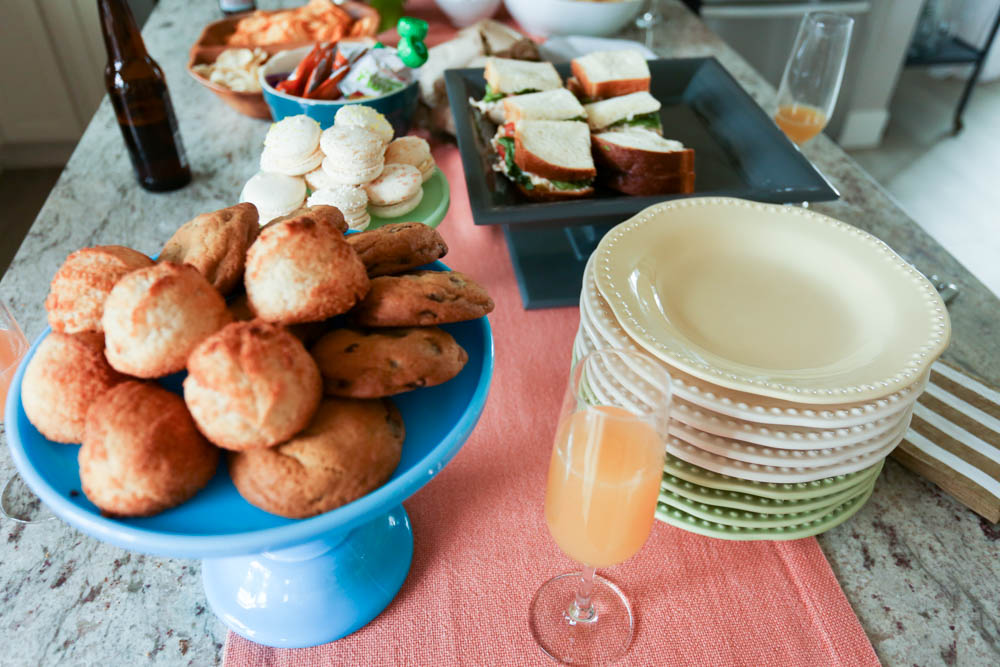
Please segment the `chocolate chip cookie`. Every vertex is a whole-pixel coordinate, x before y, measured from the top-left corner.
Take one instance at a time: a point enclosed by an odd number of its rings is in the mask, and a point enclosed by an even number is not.
[[[469,320],[484,316],[493,310],[495,304],[484,288],[464,274],[452,271],[430,271],[424,270],[398,276],[383,276],[372,279],[370,292],[351,313],[354,324],[366,327],[395,327],[424,326]]]
[[[438,385],[456,377],[468,360],[467,352],[448,333],[436,327],[385,329],[372,330],[340,329],[326,333],[311,350],[323,377],[324,390],[327,395],[357,398],[375,398],[389,396],[423,387]]]
[[[397,274],[426,264],[441,258],[447,253],[448,247],[436,229],[418,222],[404,222],[384,226],[379,228],[348,236],[347,240],[354,248],[362,260],[370,277]]]
[[[250,503],[270,513],[290,518],[304,518],[325,512],[357,499],[384,484],[390,477],[400,461],[405,429],[399,410],[387,399],[363,400],[324,398],[308,427],[289,440],[275,447],[239,452],[229,457],[230,476],[239,493]]]

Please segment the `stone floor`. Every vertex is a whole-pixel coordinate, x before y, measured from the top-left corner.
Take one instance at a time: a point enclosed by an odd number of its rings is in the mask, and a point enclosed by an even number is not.
[[[907,70],[903,74],[891,106],[891,119],[881,147],[849,153],[888,190],[911,216],[996,294],[1000,295],[1000,189],[997,184],[997,168],[1000,163],[1000,81],[980,84],[974,92],[964,117],[964,130],[956,136],[951,135],[952,118],[963,84],[960,79],[936,77],[924,70]]]

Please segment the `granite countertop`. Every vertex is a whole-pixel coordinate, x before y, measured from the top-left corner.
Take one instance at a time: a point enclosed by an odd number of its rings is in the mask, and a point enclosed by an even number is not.
[[[104,100],[0,285],[0,299],[12,306],[29,339],[37,336],[45,326],[44,299],[51,276],[71,250],[97,244],[121,244],[154,254],[180,223],[199,213],[231,205],[256,167],[266,123],[234,114],[184,72],[188,49],[204,24],[218,18],[216,3],[161,0],[143,30],[147,47],[166,74],[195,179],[188,187],[171,194],[150,194],[137,187],[108,101]],[[225,628],[206,607],[198,562],[137,555],[96,541],[58,521],[23,526],[0,520],[1,662],[21,664],[135,664],[146,661],[201,665],[221,662]],[[887,664],[1000,664],[1000,557],[1000,530],[890,460],[865,508],[849,522],[819,537],[823,550],[881,659]],[[995,383],[1000,383],[1000,301],[908,217],[886,192],[824,135],[806,146],[804,152],[843,194],[841,200],[812,207],[874,233],[928,274],[937,272],[962,286],[950,310],[955,334],[945,357]],[[754,71],[675,0],[666,3],[667,22],[658,30],[656,51],[668,56],[715,56],[764,107],[770,106],[774,92]],[[0,449],[0,483],[14,472],[6,446]],[[263,8],[302,3],[294,0],[259,1]]]

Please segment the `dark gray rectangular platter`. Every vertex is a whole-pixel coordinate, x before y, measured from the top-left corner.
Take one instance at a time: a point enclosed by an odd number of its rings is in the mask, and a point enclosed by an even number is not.
[[[691,196],[731,196],[776,203],[836,200],[840,195],[787,138],[762,109],[714,58],[649,60],[651,75],[650,92],[663,104],[660,113],[665,135],[695,150],[696,183],[694,195],[628,196],[598,186],[594,197],[558,202],[533,202],[524,198],[508,180],[491,169],[492,153],[489,142],[497,127],[468,104],[469,98],[480,99],[485,92],[482,68],[446,71],[445,79],[475,225],[503,225],[526,309],[570,305],[578,302],[583,267],[586,257],[609,227],[660,201]],[[555,66],[564,79],[569,76],[569,64]]]

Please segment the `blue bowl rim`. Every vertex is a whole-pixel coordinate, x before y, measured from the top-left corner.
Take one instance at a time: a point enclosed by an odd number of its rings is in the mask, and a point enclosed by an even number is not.
[[[468,439],[484,409],[494,369],[494,347],[492,329],[486,316],[474,321],[479,323],[483,337],[482,368],[476,388],[463,414],[441,441],[402,475],[357,500],[323,514],[282,526],[240,533],[216,535],[184,535],[136,527],[100,516],[71,502],[49,484],[28,461],[17,418],[25,369],[40,343],[52,331],[48,326],[34,341],[22,361],[11,383],[6,405],[5,418],[8,447],[15,465],[25,481],[51,511],[71,525],[93,537],[127,549],[172,557],[191,558],[220,557],[255,553],[303,543],[328,533],[343,533],[390,510],[408,498],[440,472]],[[435,269],[448,270],[441,262],[435,262]]]
[[[267,82],[265,71],[267,67],[267,63],[258,70],[258,77],[265,100],[269,94],[279,98],[301,104],[319,107],[336,107],[351,104],[366,104],[387,99],[405,92],[409,89],[419,85],[419,77],[415,76],[411,82],[399,89],[379,96],[353,100],[344,99],[340,100],[314,100],[291,95],[278,90]],[[278,52],[271,56],[268,62],[274,60],[277,56],[299,50],[306,54],[312,46],[305,46]]]

